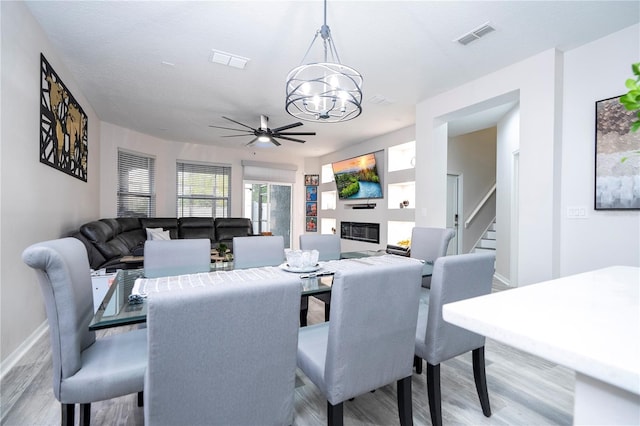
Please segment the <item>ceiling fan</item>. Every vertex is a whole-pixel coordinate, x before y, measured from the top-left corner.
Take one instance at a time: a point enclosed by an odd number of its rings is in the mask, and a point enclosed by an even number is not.
[[[223,118],[246,128],[250,130],[243,129],[239,129],[210,125],[209,127],[242,132],[244,134],[222,136],[225,137],[232,137],[247,136],[251,135],[256,136],[245,146],[250,146],[258,142],[270,142],[277,146],[282,145],[275,139],[282,139],[301,143],[305,143],[304,140],[293,138],[290,136],[316,135],[316,132],[283,132],[286,130],[297,127],[302,126],[304,123],[298,122],[272,129],[268,128],[268,117],[262,114],[260,117],[260,128],[254,128],[227,117],[223,116]]]

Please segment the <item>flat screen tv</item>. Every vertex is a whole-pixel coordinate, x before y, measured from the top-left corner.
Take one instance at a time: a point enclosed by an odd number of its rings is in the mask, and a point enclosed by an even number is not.
[[[374,153],[368,154],[337,162],[332,163],[332,167],[335,179],[339,199],[343,200],[362,199],[372,199],[383,198],[382,188],[376,165],[376,159]]]

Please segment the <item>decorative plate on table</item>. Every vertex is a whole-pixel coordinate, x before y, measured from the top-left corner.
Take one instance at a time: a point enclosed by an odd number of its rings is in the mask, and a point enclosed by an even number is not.
[[[287,263],[282,263],[279,267],[284,270],[288,272],[301,273],[306,273],[315,272],[319,270],[320,269],[320,265],[319,264],[313,265],[315,266],[301,267],[295,267],[291,266]]]

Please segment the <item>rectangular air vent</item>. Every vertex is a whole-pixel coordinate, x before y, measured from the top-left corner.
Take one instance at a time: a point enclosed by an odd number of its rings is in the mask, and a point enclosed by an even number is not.
[[[244,69],[247,63],[250,59],[241,56],[226,52],[214,49],[212,49],[212,54],[210,58],[211,62],[236,68],[240,69]]]
[[[461,44],[466,45],[482,37],[491,32],[495,31],[495,28],[492,27],[489,22],[488,22],[469,32],[464,34],[453,41]]]

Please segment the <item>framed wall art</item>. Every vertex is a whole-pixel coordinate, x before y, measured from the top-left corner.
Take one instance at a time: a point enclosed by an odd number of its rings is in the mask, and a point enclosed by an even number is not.
[[[87,182],[88,138],[88,119],[82,108],[41,53],[41,75],[40,88],[41,92],[40,121],[40,162],[46,164],[83,181]]]
[[[314,175],[305,175],[305,185],[318,186],[319,184],[319,175],[312,174]]]
[[[640,209],[640,131],[632,132],[630,128],[635,118],[634,112],[626,110],[623,105],[619,103],[620,96],[596,101],[595,176],[595,185],[594,208],[598,210],[607,210]]]

